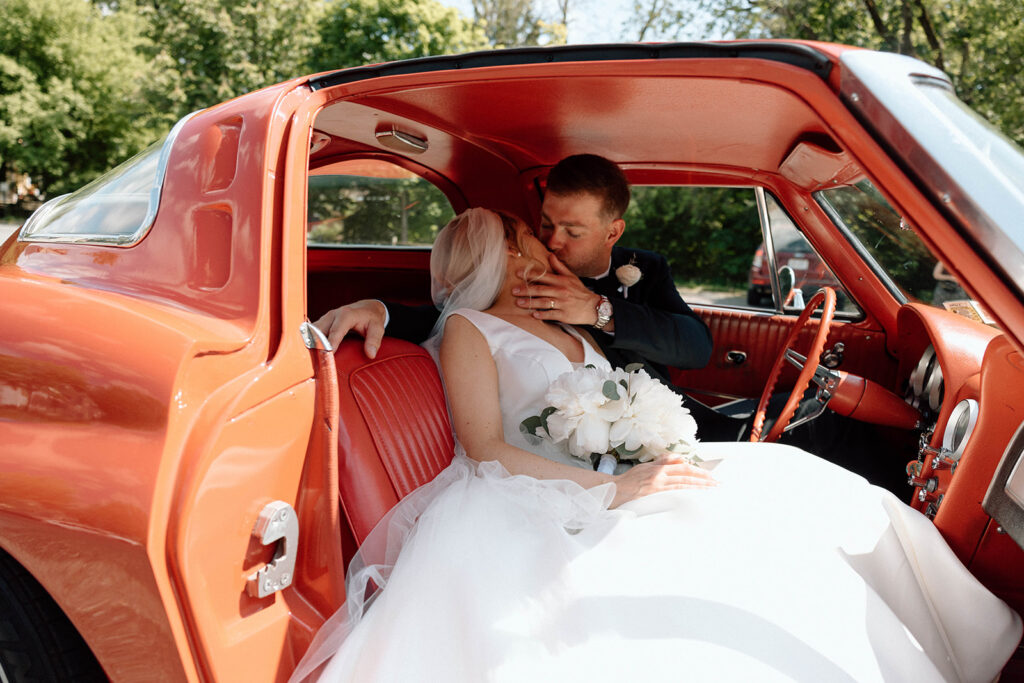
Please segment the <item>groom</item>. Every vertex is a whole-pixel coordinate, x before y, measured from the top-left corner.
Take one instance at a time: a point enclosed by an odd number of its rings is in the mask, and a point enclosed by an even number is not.
[[[630,200],[629,184],[618,165],[598,155],[584,154],[567,157],[554,166],[548,175],[539,236],[551,252],[549,272],[531,285],[529,292],[514,290],[519,307],[533,309],[535,318],[588,327],[613,366],[624,367],[631,363],[642,363],[649,373],[674,388],[667,378],[666,366],[681,368],[702,368],[710,358],[712,343],[708,327],[678,295],[666,258],[653,252],[616,246],[625,228],[623,216]],[[365,337],[365,353],[374,358],[386,326],[388,335],[419,343],[427,338],[439,314],[432,306],[410,307],[365,299],[330,311],[314,323],[336,346],[350,330]],[[721,415],[684,395],[684,401],[699,425],[699,436],[705,440],[737,440],[744,423]]]

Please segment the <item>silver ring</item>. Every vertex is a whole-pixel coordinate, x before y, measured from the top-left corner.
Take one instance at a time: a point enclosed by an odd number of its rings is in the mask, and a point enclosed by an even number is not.
[[[555,308],[555,302],[552,298],[552,300],[550,300],[549,308],[550,310],[554,310]]]

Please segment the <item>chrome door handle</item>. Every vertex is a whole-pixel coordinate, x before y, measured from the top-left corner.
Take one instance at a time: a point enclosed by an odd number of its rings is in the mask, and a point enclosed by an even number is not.
[[[738,350],[731,350],[725,353],[726,362],[737,366],[741,365],[746,361],[747,357],[746,352]]]

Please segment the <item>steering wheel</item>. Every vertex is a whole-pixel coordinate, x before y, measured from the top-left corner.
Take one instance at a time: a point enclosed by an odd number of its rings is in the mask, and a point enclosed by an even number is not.
[[[763,441],[772,442],[777,440],[791,420],[802,397],[813,377],[833,320],[836,303],[836,292],[830,287],[824,287],[812,296],[789,333],[772,368],[755,413],[750,439],[751,442]],[[762,437],[762,432],[766,416],[767,406],[779,377],[784,363],[793,361],[789,351],[814,312],[821,306],[822,313],[809,350],[796,382],[781,413],[768,433]]]

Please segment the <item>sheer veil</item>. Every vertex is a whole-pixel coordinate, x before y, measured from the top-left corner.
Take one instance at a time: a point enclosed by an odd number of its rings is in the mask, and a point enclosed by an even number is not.
[[[492,305],[501,289],[505,276],[508,244],[506,240],[506,225],[501,214],[482,208],[471,208],[458,215],[439,233],[432,250],[430,263],[432,300],[441,313],[428,339],[423,345],[437,361],[440,343],[445,324],[451,313],[462,308],[484,310]]]
[[[430,482],[412,492],[387,513],[368,535],[349,564],[346,580],[346,603],[322,625],[288,681],[302,681],[315,675],[340,647],[388,582],[393,566],[420,516],[441,491],[462,479],[472,476],[476,466],[457,445],[457,454],[451,465]],[[454,311],[464,308],[482,310],[490,307],[500,291],[505,278],[508,253],[507,233],[514,230],[514,220],[484,208],[471,208],[456,216],[439,232],[431,254],[431,295],[441,314],[424,346],[437,362],[445,322]]]

